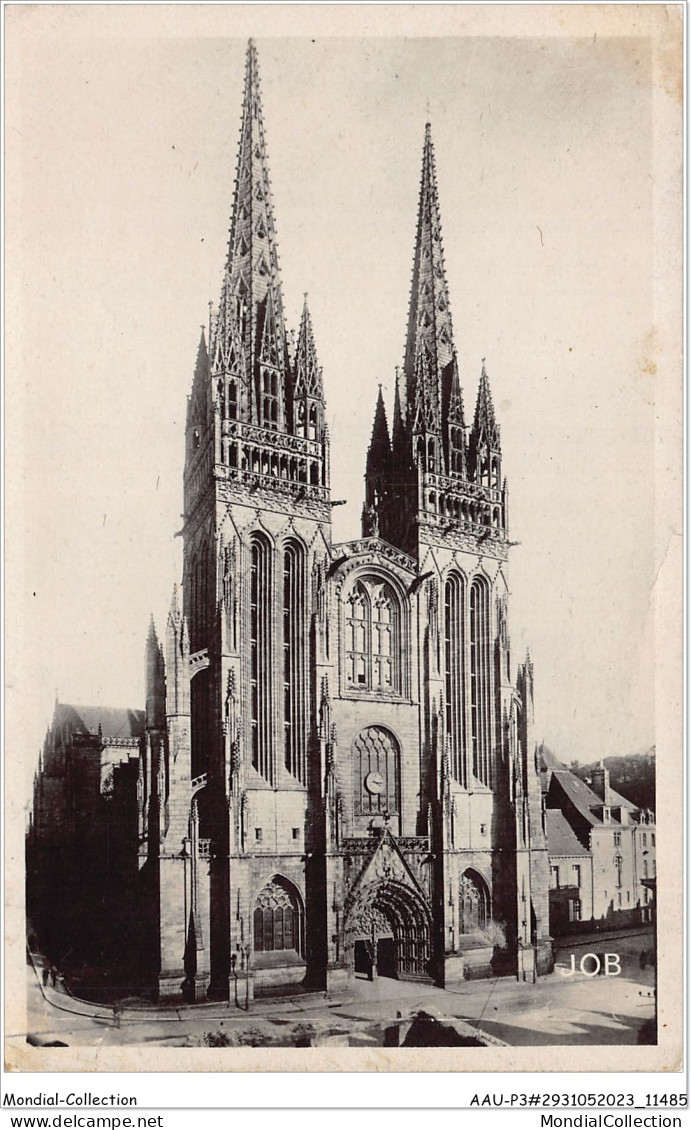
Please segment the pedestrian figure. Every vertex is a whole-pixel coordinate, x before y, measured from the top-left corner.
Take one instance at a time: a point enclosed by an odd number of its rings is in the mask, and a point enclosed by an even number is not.
[[[54,989],[56,987],[57,977],[57,970],[53,966],[50,971],[51,982]]]
[[[44,967],[42,973],[43,986],[48,986],[49,976],[49,972],[48,968]]]
[[[640,954],[639,961],[639,965],[641,970],[645,970],[647,963],[647,950],[642,950]]]
[[[115,1027],[119,1029],[121,1025],[121,1016],[123,1008],[121,1002],[116,1002],[113,1007]]]

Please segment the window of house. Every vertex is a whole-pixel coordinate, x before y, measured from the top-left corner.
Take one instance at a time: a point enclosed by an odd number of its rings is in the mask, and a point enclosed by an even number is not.
[[[647,846],[647,834],[642,832],[641,839],[642,846]]]
[[[616,873],[616,885],[619,889],[622,885],[623,861],[622,856],[617,855],[614,861]]]
[[[655,833],[651,833],[651,846],[655,847]]]
[[[569,921],[581,921],[582,915],[582,904],[580,899],[569,900]]]
[[[581,865],[573,865],[573,884],[580,888],[581,884]]]
[[[560,870],[558,866],[551,866],[551,885],[553,889],[558,889],[560,886]]]
[[[621,908],[622,904],[622,894],[620,890],[617,895],[617,899],[618,907]]]
[[[648,878],[649,872],[649,867],[648,860],[644,860],[643,863],[643,876],[644,878]]]
[[[617,847],[621,845],[621,833],[619,832],[615,832],[614,835],[614,846]]]
[[[376,693],[400,693],[400,619],[397,599],[390,585],[375,578],[363,578],[356,583],[346,605],[346,681],[348,688]]]

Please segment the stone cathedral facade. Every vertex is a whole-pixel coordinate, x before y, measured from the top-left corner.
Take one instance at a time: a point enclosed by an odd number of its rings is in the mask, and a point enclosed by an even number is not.
[[[441,985],[504,972],[529,980],[553,967],[548,921],[549,869],[533,721],[533,673],[529,658],[512,672],[507,623],[508,500],[499,433],[484,361],[472,422],[464,409],[444,265],[432,136],[426,126],[405,351],[390,422],[379,390],[367,463],[361,539],[333,543],[329,471],[330,447],[323,376],[307,303],[296,336],[286,331],[255,45],[249,43],[229,243],[220,302],[199,345],[187,412],[184,481],[184,573],[161,644],[152,626],[147,646],[147,698],[136,789],[140,874],[144,877],[152,972],[161,996],[246,998],[292,985],[339,990],[354,976],[428,979]]]

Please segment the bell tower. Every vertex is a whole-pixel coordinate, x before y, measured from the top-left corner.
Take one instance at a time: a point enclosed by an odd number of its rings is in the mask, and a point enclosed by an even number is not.
[[[386,464],[381,437],[387,427],[385,409],[379,397],[366,475],[366,504],[363,518],[371,529],[375,524],[385,540],[422,561],[425,544],[457,548],[492,547],[493,556],[503,556],[507,533],[506,492],[501,479],[501,450],[487,373],[483,358],[475,418],[470,435],[466,423],[445,269],[433,143],[430,124],[426,124],[407,332],[402,378],[397,371],[390,458]]]
[[[253,871],[281,875],[281,884],[293,883],[286,906],[305,902],[305,855],[316,824],[308,817],[311,787],[320,781],[314,766],[316,690],[324,657],[312,621],[330,547],[329,444],[321,371],[306,296],[294,347],[286,330],[256,48],[251,40],[247,50],[241,127],[228,246],[219,305],[211,314],[208,340],[202,331],[188,404],[184,485],[184,607],[190,638],[191,770],[196,837],[208,853],[210,936],[194,943],[210,955],[211,992],[227,995],[229,976],[250,979],[247,965],[253,945]],[[293,947],[302,980],[308,955],[304,938]]]

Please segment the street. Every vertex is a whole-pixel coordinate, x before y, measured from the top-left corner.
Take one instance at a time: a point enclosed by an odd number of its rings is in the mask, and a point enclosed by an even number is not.
[[[348,1046],[395,1046],[407,1040],[412,1020],[420,1013],[452,1025],[459,1042],[499,1042],[514,1046],[600,1044],[626,1045],[651,1042],[655,1011],[652,930],[635,933],[581,938],[556,948],[556,971],[534,984],[519,983],[511,977],[465,983],[451,990],[383,977],[374,982],[357,978],[347,993],[340,997],[317,994],[255,1001],[247,1012],[220,1002],[160,1008],[129,999],[118,1010],[72,998],[64,987],[42,984],[40,958],[36,955],[27,964],[28,1042],[45,1046],[56,1041],[71,1046],[159,1045],[164,1046],[307,1046],[333,1043]],[[580,958],[585,954],[617,953],[620,974],[591,976],[580,971]],[[567,977],[573,952],[576,972]],[[594,960],[585,961],[586,971],[593,968]]]

